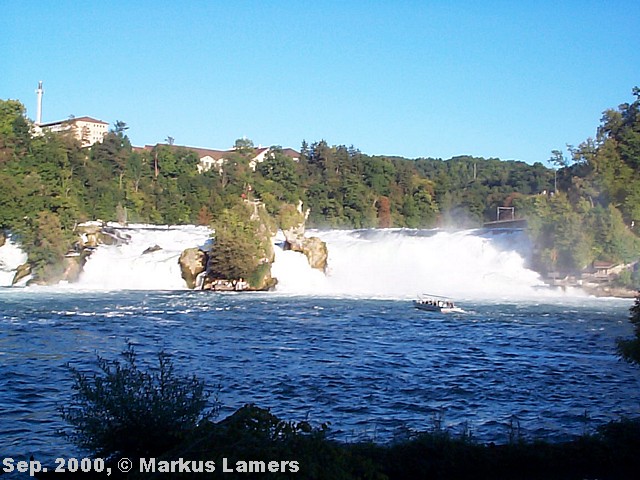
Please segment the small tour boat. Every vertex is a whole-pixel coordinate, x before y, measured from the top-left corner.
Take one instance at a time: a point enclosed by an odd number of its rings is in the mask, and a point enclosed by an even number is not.
[[[464,310],[456,306],[454,302],[450,298],[434,295],[421,295],[418,299],[413,301],[414,307],[421,310],[445,313],[464,313]]]

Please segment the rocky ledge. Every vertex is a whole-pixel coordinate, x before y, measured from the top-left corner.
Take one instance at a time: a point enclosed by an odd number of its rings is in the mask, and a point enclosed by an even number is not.
[[[271,276],[271,265],[275,256],[272,248],[275,231],[271,229],[264,217],[264,206],[257,202],[248,202],[253,210],[251,217],[252,221],[258,222],[257,234],[269,247],[268,251],[258,263],[255,273],[251,275],[250,281],[246,278],[221,278],[213,273],[216,269],[212,267],[212,251],[207,251],[200,248],[187,248],[182,252],[179,261],[183,278],[190,289],[199,289],[219,291],[260,291],[273,289],[278,281]],[[279,223],[285,237],[284,249],[299,252],[307,257],[309,265],[313,268],[325,271],[327,267],[328,250],[325,242],[318,238],[305,236],[305,222],[309,211],[303,213],[301,202],[298,206],[286,205],[280,212]],[[214,241],[213,249],[217,248]],[[219,265],[217,271],[220,271]]]
[[[325,272],[327,267],[328,251],[326,243],[317,237],[305,237],[305,226],[309,213],[309,209],[303,212],[302,207],[302,203],[299,203],[295,213],[291,211],[287,212],[289,220],[283,222],[282,229],[285,239],[284,249],[299,252],[306,256],[311,267]]]

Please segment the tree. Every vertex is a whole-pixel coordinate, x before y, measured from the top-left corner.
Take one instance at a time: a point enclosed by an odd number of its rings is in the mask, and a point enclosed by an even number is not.
[[[234,144],[234,149],[238,151],[238,152],[242,154],[253,153],[254,145],[253,141],[245,137],[240,138],[236,140]]]
[[[206,205],[202,205],[199,211],[198,212],[197,223],[200,225],[209,226],[213,219],[213,215],[212,217],[211,213]]]
[[[129,128],[125,122],[120,120],[116,120],[114,123],[114,127],[113,130],[116,134],[120,134],[124,135],[124,132],[129,129]]]
[[[145,155],[135,152],[133,152],[128,156],[124,171],[124,176],[130,181],[135,193],[139,191],[141,181],[145,175],[150,175],[151,171],[149,167],[148,155],[145,151]]]
[[[30,136],[29,131],[29,125],[25,117],[26,108],[19,102],[14,100],[0,101],[0,163],[16,157],[24,152],[29,141]]]
[[[270,190],[267,190],[267,184],[262,184],[262,191],[268,191],[276,196],[277,199],[288,203],[295,203],[300,199],[299,186],[299,178],[293,160],[281,153],[281,151],[276,150],[270,152],[269,156],[257,166],[257,172],[266,179],[274,183]],[[258,190],[261,187],[255,186]],[[259,195],[261,192],[257,190]]]
[[[389,198],[385,196],[380,196],[377,202],[378,214],[378,228],[388,228],[392,226],[391,215],[391,210]]]
[[[636,295],[634,304],[630,309],[630,321],[634,327],[634,334],[635,338],[631,339],[620,339],[617,343],[617,349],[619,354],[625,361],[640,365],[640,292]]]
[[[209,257],[208,269],[212,277],[218,279],[237,280],[241,278],[246,279],[252,277],[259,265],[267,256],[259,235],[257,221],[253,220],[247,206],[241,203],[230,209],[225,209],[214,223],[214,245]]]
[[[175,373],[173,362],[168,354],[162,351],[157,354],[158,364],[156,369],[145,371],[138,366],[136,351],[129,342],[122,354],[123,360],[110,361],[98,355],[97,360],[98,372],[89,375],[68,364],[74,381],[74,393],[69,405],[60,407],[62,418],[72,426],[72,431],[64,433],[77,445],[90,451],[97,456],[110,459],[120,455],[135,458],[160,455],[176,445],[204,419],[216,415],[218,404],[207,410],[210,395],[204,382],[193,376],[182,376]]]
[[[62,262],[67,251],[69,243],[61,224],[59,216],[51,211],[44,210],[38,213],[33,230],[32,245],[30,260],[34,266],[34,272],[37,278],[41,280],[52,279],[58,280],[62,274]]]

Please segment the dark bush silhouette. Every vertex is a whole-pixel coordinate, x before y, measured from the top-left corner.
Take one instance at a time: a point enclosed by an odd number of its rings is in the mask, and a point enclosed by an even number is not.
[[[634,327],[635,338],[629,339],[619,339],[617,347],[618,348],[618,352],[622,358],[628,362],[640,365],[640,293],[639,291],[637,296],[636,296],[634,305],[630,309],[630,321]]]
[[[100,457],[109,458],[120,456],[136,457],[158,455],[177,445],[202,419],[212,417],[218,409],[217,403],[207,410],[210,395],[203,382],[195,376],[182,376],[175,373],[173,363],[169,355],[163,351],[157,354],[158,367],[147,372],[140,369],[133,346],[129,343],[122,353],[123,361],[110,361],[98,355],[97,360],[99,371],[92,374],[84,373],[69,364],[74,380],[74,392],[70,405],[60,407],[61,415],[73,428],[64,432],[74,443]]]

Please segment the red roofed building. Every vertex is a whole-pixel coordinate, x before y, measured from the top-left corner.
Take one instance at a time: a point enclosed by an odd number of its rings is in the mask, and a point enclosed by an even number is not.
[[[160,144],[156,145],[146,145],[142,148],[148,151],[152,150],[158,146],[187,149],[197,154],[199,158],[198,170],[200,174],[215,168],[222,174],[223,166],[229,159],[236,149],[222,150],[211,149],[195,147]],[[274,154],[271,148],[263,147],[254,147],[253,156],[249,162],[250,168],[255,171],[256,166]],[[284,155],[297,162],[300,157],[300,153],[295,150],[290,148],[280,150]]]

